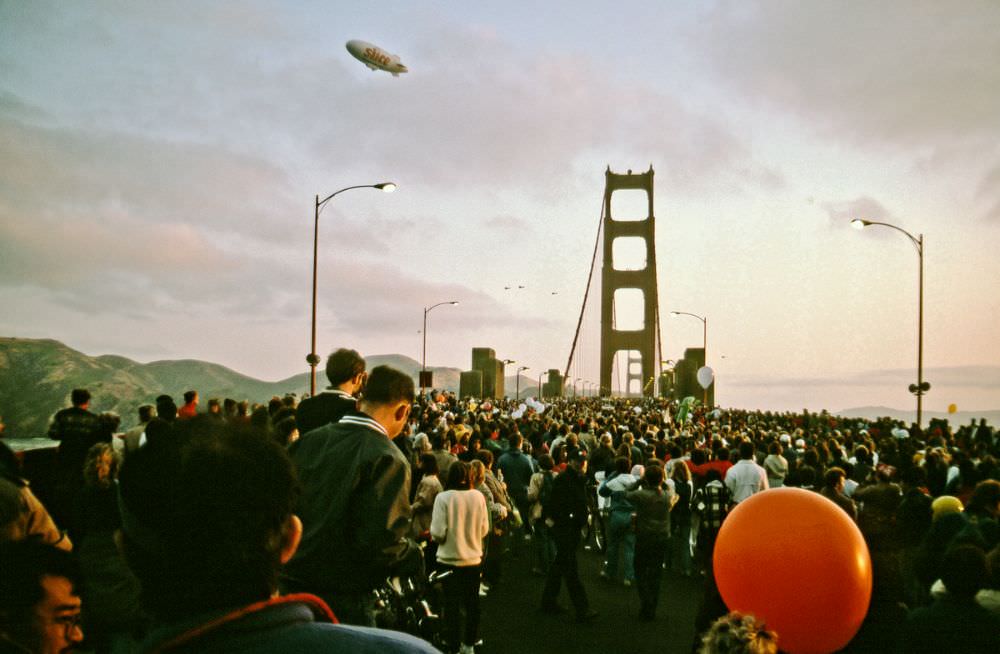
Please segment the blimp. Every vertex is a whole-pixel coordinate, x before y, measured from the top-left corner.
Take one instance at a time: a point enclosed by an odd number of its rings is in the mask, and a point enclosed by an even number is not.
[[[346,48],[350,54],[363,63],[372,70],[383,70],[390,73],[397,78],[400,73],[407,73],[408,69],[400,60],[399,56],[391,54],[372,44],[361,40],[351,40],[346,43]]]

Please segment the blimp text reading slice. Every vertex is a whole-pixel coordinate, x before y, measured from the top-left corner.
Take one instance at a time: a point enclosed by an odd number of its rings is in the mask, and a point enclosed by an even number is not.
[[[359,40],[351,40],[346,43],[346,48],[350,54],[363,63],[372,70],[381,70],[391,73],[395,78],[401,73],[409,72],[407,68],[400,60],[399,56],[391,54],[373,44]]]

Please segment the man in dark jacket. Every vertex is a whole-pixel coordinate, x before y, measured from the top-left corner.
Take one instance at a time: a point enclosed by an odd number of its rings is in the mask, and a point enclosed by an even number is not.
[[[60,410],[55,414],[48,433],[50,439],[59,441],[58,456],[59,478],[55,499],[50,508],[56,520],[76,537],[78,528],[75,509],[76,499],[84,486],[83,469],[88,449],[98,442],[111,442],[112,435],[103,428],[99,416],[89,411],[91,395],[87,389],[74,389],[71,394],[72,407]]]
[[[384,365],[373,369],[359,411],[349,412],[338,422],[308,432],[288,449],[297,469],[303,492],[296,512],[302,519],[305,531],[297,554],[286,566],[286,586],[289,590],[314,592],[329,603],[343,623],[374,625],[373,589],[402,567],[420,564],[419,547],[406,537],[411,515],[409,496],[411,473],[408,460],[391,441],[406,425],[414,395],[413,380],[403,373]]]
[[[535,471],[532,461],[522,450],[523,438],[520,433],[515,432],[508,438],[509,446],[507,451],[499,457],[497,466],[503,475],[503,480],[506,484],[508,492],[523,520],[524,530],[526,534],[530,532],[529,518],[530,506],[527,497],[528,486],[531,478]]]
[[[326,374],[332,386],[313,397],[303,400],[298,406],[296,412],[296,423],[302,436],[312,430],[337,421],[349,412],[357,410],[357,395],[364,386],[366,379],[366,362],[356,350],[341,348],[332,353],[327,359]]]
[[[565,471],[554,480],[549,500],[543,509],[543,518],[550,527],[556,550],[556,554],[548,572],[541,603],[542,612],[552,614],[562,612],[557,600],[564,578],[576,612],[578,622],[591,622],[597,617],[597,613],[590,609],[586,593],[580,580],[577,557],[577,551],[581,538],[581,531],[587,523],[588,509],[586,492],[586,476],[587,460],[581,452],[577,451],[571,457]]]
[[[610,433],[604,432],[600,438],[599,445],[589,456],[587,477],[593,481],[597,472],[603,472],[608,473],[614,469],[614,463],[616,456],[615,452],[612,446],[613,441]]]
[[[88,449],[93,445],[101,441],[104,434],[97,415],[89,411],[91,395],[87,389],[73,389],[71,396],[72,407],[56,412],[48,433],[50,439],[60,441],[59,450],[60,467],[75,480],[77,478],[82,486],[83,465]]]

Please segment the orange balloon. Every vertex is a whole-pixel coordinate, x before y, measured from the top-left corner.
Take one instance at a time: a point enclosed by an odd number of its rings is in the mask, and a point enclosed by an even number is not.
[[[835,504],[817,493],[797,488],[783,487],[758,493],[737,505],[726,519],[718,535],[713,558],[715,578],[721,595],[730,610],[753,614],[778,634],[779,649],[790,654],[826,654],[842,649],[856,634],[867,612],[872,590],[872,573],[869,552],[860,530],[847,514]]]

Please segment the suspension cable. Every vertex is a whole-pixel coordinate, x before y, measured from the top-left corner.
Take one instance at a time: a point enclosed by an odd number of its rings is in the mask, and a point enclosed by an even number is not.
[[[569,374],[569,371],[572,364],[584,318],[584,313],[586,308],[595,268],[596,260],[600,243],[604,217],[604,201],[602,197],[602,205],[592,258],[585,291],[576,330],[563,377],[564,383]]]

